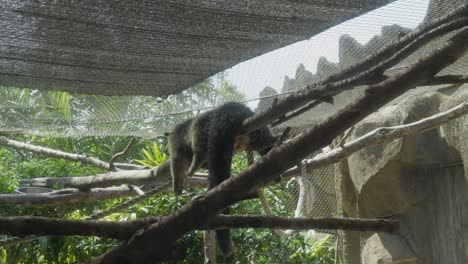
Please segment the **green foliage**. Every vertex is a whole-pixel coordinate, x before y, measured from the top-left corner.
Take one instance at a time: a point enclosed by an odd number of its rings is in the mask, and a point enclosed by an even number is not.
[[[123,126],[134,122],[144,129],[156,129],[170,127],[181,120],[196,115],[206,107],[232,100],[243,100],[244,96],[237,88],[226,81],[224,75],[218,75],[196,85],[191,89],[161,101],[151,97],[113,97],[112,99],[96,96],[71,95],[61,92],[42,93],[23,89],[0,89],[0,126],[7,127],[13,122],[15,127],[29,127],[32,118],[43,118],[49,126],[52,122],[46,118],[54,117],[53,124],[67,124],[71,116],[76,117],[85,124],[101,117],[103,113],[115,119],[119,119],[113,108],[126,109],[131,112],[135,106],[144,105],[148,116],[158,116],[171,110],[178,114],[166,116],[152,123],[145,123],[140,120],[128,121]],[[318,241],[310,241],[302,232],[289,238],[281,238],[270,230],[254,229],[240,229],[231,231],[239,253],[236,263],[310,263],[329,264],[334,263],[334,250],[332,237],[327,237]],[[0,249],[0,263],[76,263],[104,253],[119,243],[118,241],[93,237],[75,237],[46,237],[30,242]],[[20,179],[45,176],[54,177],[92,175],[103,172],[103,170],[73,162],[6,148],[0,146],[0,193],[13,193]],[[114,153],[123,150],[130,140],[130,137],[84,137],[79,139],[26,136],[17,136],[12,139],[57,149],[68,152],[84,154],[104,160],[110,160]],[[200,189],[186,189],[178,198],[171,193],[161,193],[127,209],[126,211],[108,216],[107,220],[122,221],[151,216],[163,216],[168,215],[189,202],[193,197],[205,193]],[[83,218],[99,210],[110,208],[120,203],[126,199],[115,199],[107,201],[77,205],[46,208],[33,208],[25,206],[0,207],[0,216],[33,215],[77,219]],[[158,166],[167,159],[166,148],[167,140],[164,136],[153,141],[139,140],[119,162],[137,162],[148,167]],[[276,185],[265,190],[265,194],[275,215],[291,215],[293,210],[285,205],[297,198],[293,195],[298,188],[294,180]],[[193,231],[182,238],[178,243],[186,248],[186,259],[180,263],[203,263],[203,231]],[[232,206],[231,214],[263,214],[259,200],[250,200]],[[247,168],[247,155],[236,155],[233,161],[232,172],[234,176]],[[200,111],[184,111],[196,108]]]
[[[149,168],[152,168],[158,166],[166,160],[167,160],[167,156],[166,153],[162,152],[159,147],[159,146],[155,141],[152,146],[152,150],[148,150],[145,148],[142,149],[144,159],[135,159],[134,161],[140,164]]]

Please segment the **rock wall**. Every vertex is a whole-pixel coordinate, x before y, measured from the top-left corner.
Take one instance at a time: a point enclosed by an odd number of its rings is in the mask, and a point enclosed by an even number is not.
[[[468,197],[467,193],[468,167],[468,116],[451,121],[442,127],[360,151],[332,168],[311,171],[308,180],[308,194],[303,216],[323,216],[340,215],[352,217],[386,217],[401,220],[401,231],[394,234],[381,233],[338,232],[339,248],[345,264],[430,263],[439,264],[452,263],[457,264],[468,263]],[[405,124],[436,114],[468,100],[468,85],[447,85],[443,86],[417,87],[401,96],[355,126],[349,140],[360,136],[378,127]],[[348,35],[341,36],[339,46],[339,63],[335,64],[322,57],[318,62],[317,71],[314,75],[299,64],[294,78],[285,77],[282,93],[303,88],[305,85],[319,81],[340,70],[356,63],[366,56],[374,53],[411,31],[398,25],[382,27],[382,36],[376,36],[363,46]],[[364,94],[362,86],[335,96],[333,104],[323,103],[311,110],[285,123],[285,127],[292,127],[297,134],[307,127],[323,120]],[[431,0],[425,22],[430,21],[446,14],[462,4],[466,4],[466,0]],[[427,44],[385,73],[390,76],[416,62],[422,56],[438,48],[445,40],[441,38]],[[468,55],[445,69],[440,74],[467,74]],[[266,88],[265,95],[275,94],[271,88]]]
[[[401,230],[394,234],[380,233],[376,234],[347,232],[343,234],[345,263],[468,263],[468,199],[466,178],[468,174],[468,117],[464,116],[448,123],[442,127],[396,140],[386,144],[359,151],[337,166],[337,183],[339,206],[345,216],[362,217],[386,217],[401,220]],[[419,88],[412,94],[408,94],[370,116],[355,126],[349,141],[379,127],[405,124],[427,117],[448,109],[468,100],[468,85],[435,88]]]

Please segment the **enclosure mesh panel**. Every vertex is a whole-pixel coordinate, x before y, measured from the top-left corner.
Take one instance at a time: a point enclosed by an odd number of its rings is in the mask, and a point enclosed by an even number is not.
[[[6,62],[14,57],[0,58],[0,78],[4,84],[15,84],[54,89],[68,86],[67,82],[57,80],[57,85],[32,85],[37,79],[26,79],[16,84],[6,73],[42,74],[54,79],[57,73],[64,74],[70,65],[47,67],[48,52],[54,51],[41,49],[41,43],[48,43],[49,47],[58,39],[60,43],[70,45],[70,50],[52,55],[68,63],[82,63],[89,60],[88,66],[100,61],[117,68],[125,66],[125,70],[112,76],[103,73],[101,69],[86,68],[85,77],[104,81],[94,89],[92,85],[79,84],[73,91],[102,94],[103,87],[118,94],[148,94],[155,84],[162,90],[156,95],[167,95],[219,70],[233,65],[242,59],[260,54],[255,45],[248,50],[237,42],[239,38],[249,39],[250,35],[220,33],[224,39],[215,39],[220,48],[224,45],[238,53],[223,53],[222,49],[210,50],[194,50],[193,57],[197,64],[189,58],[175,56],[178,52],[169,41],[165,47],[136,47],[152,54],[162,50],[173,55],[167,67],[185,65],[188,77],[174,76],[164,73],[143,73],[130,71],[138,65],[139,69],[166,62],[161,58],[146,57],[146,53],[128,53],[124,50],[116,55],[117,49],[136,44],[127,33],[135,31],[154,30],[159,26],[155,20],[152,25],[130,28],[125,28],[125,21],[111,20],[106,11],[81,10],[90,15],[74,27],[70,27],[75,18],[56,20],[64,28],[69,25],[69,32],[54,32],[58,35],[39,36],[33,40],[28,37],[30,33],[39,34],[43,20],[75,12],[67,9],[57,10],[45,4],[43,8],[25,8],[21,1],[8,1],[7,8],[2,11],[0,38],[0,56],[18,54],[28,51],[28,63],[18,56],[16,64]],[[226,98],[201,98],[206,95],[195,96],[188,91],[165,98],[149,96],[113,96],[71,94],[60,92],[3,87],[0,91],[0,133],[23,133],[64,137],[103,136],[136,136],[150,138],[160,136],[171,129],[176,122],[222,103]],[[270,107],[274,95],[278,93],[282,97],[310,83],[318,81],[378,51],[391,42],[414,29],[385,23],[380,35],[376,35],[363,45],[352,36],[366,34],[371,24],[377,24],[406,10],[425,8],[430,3],[429,13],[417,21],[413,21],[415,25],[444,15],[461,5],[466,4],[465,0],[435,1],[397,1],[392,11],[376,10],[378,15],[368,19],[350,21],[348,27],[332,28],[321,34],[339,37],[337,53],[338,63],[332,63],[324,57],[319,58],[315,69],[307,69],[305,65],[318,58],[300,49],[284,49],[268,54],[272,68],[279,67],[283,62],[280,58],[304,57],[304,65],[295,65],[296,72],[294,78],[286,76],[282,87],[266,87],[262,92],[241,97],[233,96],[226,99],[235,101],[248,101],[248,105],[257,105],[257,110],[262,111]],[[306,205],[303,209],[303,216],[330,216],[336,214],[336,199],[334,191],[334,175],[333,166],[310,171],[304,179],[309,189]],[[364,91],[362,86],[335,96],[333,105],[325,103],[282,125],[301,129],[322,120],[361,96]],[[293,41],[304,39],[307,34],[318,33],[317,29],[307,31],[309,15],[301,12],[306,18],[298,18],[303,28],[291,25],[274,32],[270,26],[254,41],[279,42],[270,47],[278,47]],[[99,29],[106,34],[96,42],[104,42],[106,49],[75,61],[71,60],[70,54],[80,53],[79,38],[87,38],[90,28],[95,26],[93,21],[99,21]],[[430,43],[385,73],[391,75],[414,63],[423,55],[438,47],[447,38],[441,38]],[[466,74],[468,67],[468,55],[441,72],[444,74]],[[320,45],[320,35],[312,38],[309,42],[315,44],[314,49],[329,54],[334,50],[324,42]],[[297,188],[291,192],[295,199],[280,201],[293,211],[296,205],[298,193]],[[25,23],[24,19],[30,23],[32,32],[21,32],[15,27],[15,23]],[[244,77],[245,82],[254,81],[265,71],[257,71],[253,70]],[[441,88],[432,86],[414,89],[409,93],[417,93]],[[222,84],[223,79],[213,77],[211,92]],[[335,6],[323,15],[337,19],[334,11],[342,8]],[[190,49],[190,43],[180,37],[178,47]],[[188,30],[181,25],[192,26],[186,21],[181,21],[174,30]],[[291,34],[300,29],[299,37],[283,38],[282,34]],[[206,58],[211,51],[220,61],[213,62]],[[199,91],[206,82],[192,87],[192,91]],[[122,84],[132,80],[131,87],[139,87],[133,90]],[[135,19],[134,23],[144,23],[137,17],[124,17],[128,19]],[[266,57],[261,56],[252,60],[253,65]],[[107,82],[109,77],[120,82],[115,84]],[[387,1],[356,1],[371,3],[382,3]],[[184,97],[185,104],[174,104]],[[325,6],[328,1],[315,1]],[[254,23],[251,17],[246,17],[247,22]],[[12,34],[15,38],[5,38],[6,34]],[[33,67],[29,66],[33,59],[37,65]],[[71,35],[70,40],[60,35]],[[189,3],[184,1],[171,1],[175,3]],[[168,82],[155,83],[167,78]],[[214,1],[201,1],[208,5]],[[349,14],[341,10],[340,16]],[[348,36],[351,28],[354,35]],[[258,91],[269,84],[263,84]],[[164,38],[165,34],[154,37]],[[205,45],[201,40],[197,45]],[[349,4],[354,1],[342,1]]]

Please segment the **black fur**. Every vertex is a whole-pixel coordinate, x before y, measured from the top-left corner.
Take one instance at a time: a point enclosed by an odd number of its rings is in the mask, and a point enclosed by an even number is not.
[[[248,107],[242,104],[231,102],[214,109],[206,112],[192,119],[187,120],[177,125],[169,135],[169,150],[171,157],[171,171],[173,179],[173,188],[175,193],[179,195],[182,190],[185,177],[190,176],[202,166],[206,165],[209,171],[208,182],[208,189],[212,189],[230,177],[232,157],[234,153],[234,145],[235,137],[239,134],[243,121],[254,114]],[[275,143],[276,139],[272,134],[269,128],[264,127],[249,134],[250,143],[247,149],[257,151],[262,155],[267,153]],[[224,256],[230,256],[233,252],[234,248],[229,229],[221,229],[216,231],[218,245]],[[228,214],[230,209],[225,209],[223,213]]]

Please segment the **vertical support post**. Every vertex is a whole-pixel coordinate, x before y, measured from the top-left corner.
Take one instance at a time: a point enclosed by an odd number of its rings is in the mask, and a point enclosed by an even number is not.
[[[215,230],[206,230],[204,233],[204,263],[207,264],[216,264],[216,241]]]

